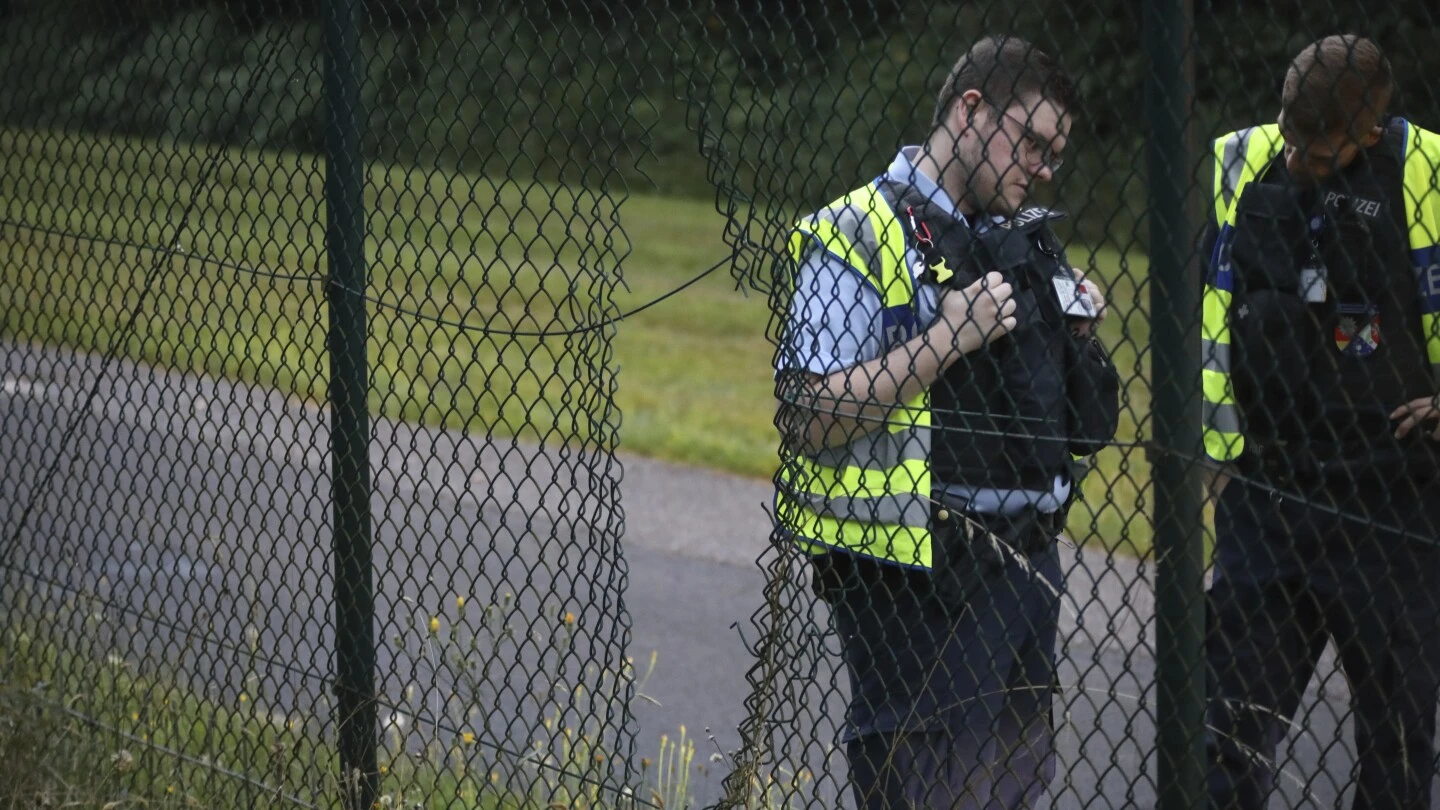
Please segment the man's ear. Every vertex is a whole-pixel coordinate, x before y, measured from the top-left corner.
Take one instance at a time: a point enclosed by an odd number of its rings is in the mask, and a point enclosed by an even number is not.
[[[956,104],[958,111],[962,113],[964,122],[968,126],[973,125],[975,113],[979,108],[982,95],[978,90],[971,89],[966,91],[957,97]]]
[[[1380,141],[1384,133],[1384,128],[1376,124],[1367,134],[1361,145],[1364,148],[1370,148]]]

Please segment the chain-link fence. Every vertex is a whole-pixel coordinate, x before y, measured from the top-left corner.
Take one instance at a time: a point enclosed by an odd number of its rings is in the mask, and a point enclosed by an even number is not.
[[[1183,807],[1424,806],[1435,774],[1437,430],[1440,377],[1440,103],[1426,81],[1440,67],[1435,12],[1423,3],[1083,3],[610,1],[0,2],[0,501],[3,531],[3,793],[18,805],[561,807]]]

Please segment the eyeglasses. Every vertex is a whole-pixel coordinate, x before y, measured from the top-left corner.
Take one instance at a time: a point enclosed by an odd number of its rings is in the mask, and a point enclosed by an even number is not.
[[[1014,147],[1015,158],[1033,165],[1037,164],[1048,169],[1053,173],[1057,173],[1064,164],[1064,159],[1057,156],[1055,151],[1050,145],[1050,139],[1044,138],[1031,127],[1008,111],[987,99],[986,103],[1007,119],[1019,125],[1021,129],[1021,135]]]

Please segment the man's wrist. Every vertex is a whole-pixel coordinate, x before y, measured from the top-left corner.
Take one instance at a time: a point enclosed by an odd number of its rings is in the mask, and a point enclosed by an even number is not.
[[[1204,465],[1202,479],[1204,489],[1207,495],[1216,496],[1226,486],[1233,474],[1233,465],[1228,462],[1221,462],[1210,460]]]
[[[926,346],[936,352],[942,366],[948,365],[960,356],[972,350],[961,345],[961,330],[954,327],[941,316],[927,332]]]

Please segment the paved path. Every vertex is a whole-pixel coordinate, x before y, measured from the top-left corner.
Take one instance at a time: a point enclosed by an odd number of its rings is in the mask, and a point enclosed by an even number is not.
[[[631,620],[628,650],[643,670],[653,650],[658,664],[635,703],[637,756],[657,757],[660,734],[712,729],[716,743],[701,740],[697,759],[738,746],[755,614],[761,609],[768,486],[759,482],[624,455],[622,472],[577,453],[382,421],[374,424],[375,552],[381,687],[404,734],[434,735],[422,719],[427,712],[523,749],[546,709],[544,673],[562,671],[603,690],[603,679],[575,668],[587,662],[619,663],[627,628],[615,620],[621,601]],[[132,661],[183,666],[222,700],[258,693],[274,710],[324,717],[326,673],[332,658],[325,414],[262,389],[117,363],[73,438],[73,457],[40,499],[11,561],[7,594],[20,582],[52,599],[88,589],[110,604],[99,632],[75,614],[73,632],[112,646]],[[1150,574],[1127,558],[1070,554],[1064,647],[1065,721],[1061,740],[1064,765],[1053,799],[1056,807],[1146,807],[1153,798],[1153,631]],[[96,358],[57,350],[0,344],[0,515],[12,527],[99,368]],[[1281,763],[1289,775],[1284,806],[1334,807],[1350,773],[1344,678],[1324,668],[1324,694],[1311,689],[1304,724]],[[840,699],[829,657],[818,656],[808,697],[789,704],[814,764],[833,727],[825,717]],[[483,603],[513,593],[515,638],[496,647],[480,629]],[[458,651],[511,677],[485,679],[478,687],[449,655]],[[722,764],[691,779],[701,802],[716,797]],[[571,702],[577,723],[606,705],[586,696]],[[572,647],[556,640],[568,611],[574,618]],[[429,616],[440,618],[442,645],[427,645]],[[844,767],[836,760],[818,788],[827,795]],[[617,481],[623,495],[624,527],[610,505]],[[461,594],[469,600],[462,620],[454,599]]]

